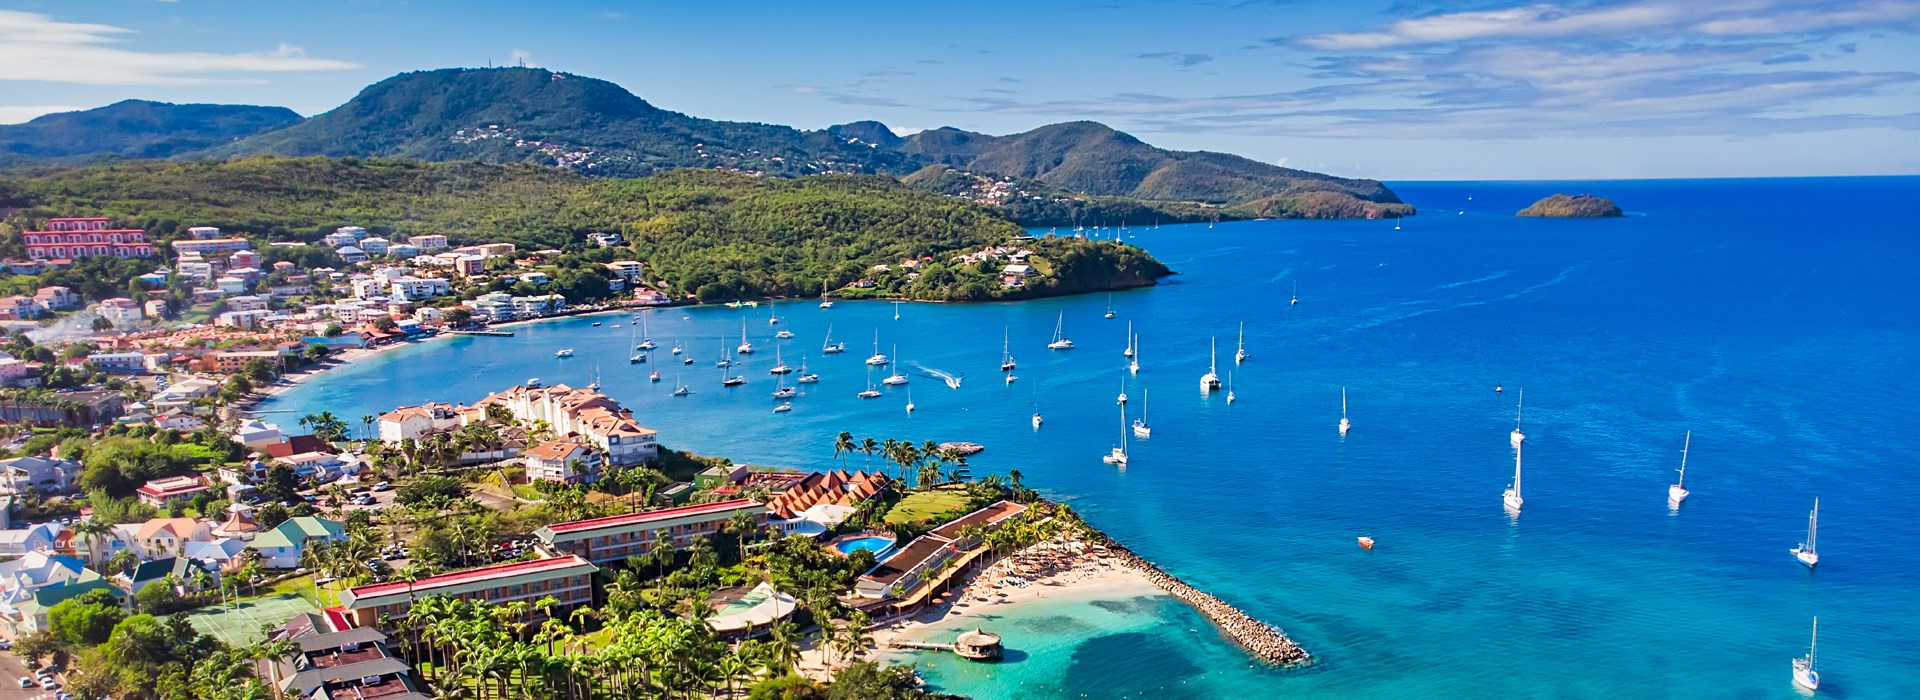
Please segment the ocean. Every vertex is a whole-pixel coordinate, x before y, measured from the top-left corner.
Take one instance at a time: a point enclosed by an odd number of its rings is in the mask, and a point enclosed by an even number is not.
[[[1788,661],[1805,651],[1812,618],[1821,617],[1822,694],[1853,699],[1920,697],[1920,490],[1916,355],[1920,340],[1915,229],[1893,203],[1920,199],[1920,177],[1676,181],[1393,183],[1422,214],[1402,221],[1269,221],[1134,228],[1121,232],[1179,272],[1154,289],[993,304],[788,303],[769,308],[674,308],[651,313],[647,331],[661,346],[647,365],[630,365],[630,315],[576,317],[515,327],[514,338],[453,338],[392,350],[297,387],[260,407],[281,423],[324,409],[348,420],[423,401],[470,401],[529,378],[583,385],[595,375],[669,446],[761,465],[833,468],[833,435],[977,441],[988,449],[970,460],[975,476],[1012,471],[1161,567],[1287,631],[1320,659],[1303,672],[1260,669],[1188,609],[1163,599],[1055,602],[1008,616],[1073,618],[1075,625],[1007,624],[1017,659],[987,673],[930,658],[929,681],[976,697],[1389,698],[1793,698]],[[1605,220],[1520,220],[1511,213],[1554,191],[1613,197],[1629,216]],[[1510,518],[1499,502],[1514,466],[1507,436],[1525,388],[1525,512]],[[785,414],[770,413],[774,346],[787,363],[821,374]],[[880,348],[913,369],[911,384],[862,401],[876,329]],[[1120,470],[1099,461],[1122,437],[1115,395],[1125,387],[1129,420],[1146,408],[1154,437],[1130,442],[1131,464]],[[739,369],[749,383],[725,390],[713,362],[744,327],[760,351]],[[1790,558],[1820,498],[1822,565],[1810,572]],[[1197,391],[1213,340],[1238,402]],[[1672,511],[1665,498],[1690,430],[1689,501]],[[1129,376],[1122,353],[1129,322],[1140,337],[1142,371]],[[1007,386],[996,368],[1008,333],[1020,380]],[[1341,387],[1346,387],[1353,432],[1337,437]],[[819,345],[828,328],[850,351],[823,357]],[[1045,350],[1058,321],[1076,349]],[[683,369],[666,350],[679,342],[698,360]],[[1231,361],[1243,321],[1250,361]],[[669,396],[677,379],[696,393]]]

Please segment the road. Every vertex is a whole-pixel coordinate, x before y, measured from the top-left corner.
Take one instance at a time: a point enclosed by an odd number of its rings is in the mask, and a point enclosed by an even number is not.
[[[56,691],[45,691],[36,686],[30,690],[19,688],[18,679],[29,674],[23,660],[10,652],[0,652],[0,700],[52,700]],[[58,680],[64,681],[64,677]]]

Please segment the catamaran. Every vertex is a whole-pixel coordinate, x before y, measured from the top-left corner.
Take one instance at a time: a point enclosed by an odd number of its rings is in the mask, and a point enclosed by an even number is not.
[[[881,397],[882,393],[874,387],[872,380],[872,373],[870,369],[867,378],[867,388],[856,395],[863,399],[869,399]]]
[[[1017,364],[1010,353],[1010,329],[1003,329],[1003,355],[1000,367],[1001,371],[1005,372],[1009,372],[1016,368]]]
[[[1518,512],[1524,503],[1521,492],[1521,481],[1522,477],[1521,464],[1521,451],[1516,445],[1515,452],[1515,470],[1512,482],[1509,488],[1503,492],[1503,503],[1506,509],[1513,512]]]
[[[819,309],[832,309],[834,302],[828,298],[829,282],[823,280],[823,290],[820,299]]]
[[[1128,428],[1124,404],[1120,408],[1120,441],[1118,446],[1112,448],[1109,454],[1102,458],[1103,463],[1125,467],[1128,462],[1127,439]]]
[[[876,328],[874,336],[874,353],[866,360],[866,364],[870,366],[884,366],[889,364],[890,360],[888,356],[878,352],[878,332]]]
[[[909,379],[907,377],[896,370],[894,373],[882,380],[883,384],[891,386],[902,385],[908,383]],[[897,346],[895,346],[894,351],[897,357]]]
[[[776,365],[770,368],[769,373],[777,375],[785,375],[793,372],[793,369],[784,363],[781,359],[781,349],[776,346]]]
[[[1244,341],[1244,322],[1240,322],[1239,338],[1235,356],[1235,363],[1239,364],[1252,357],[1245,348]]]
[[[776,332],[773,336],[777,339],[790,339],[796,336],[791,330],[783,328]]]
[[[1809,690],[1818,690],[1820,680],[1817,668],[1817,615],[1813,621],[1813,629],[1810,641],[1809,652],[1804,656],[1792,660],[1793,683]]]
[[[754,348],[747,336],[746,324],[744,318],[742,321],[742,343],[735,349],[738,354],[746,355],[754,352]]]
[[[1799,561],[1810,569],[1816,567],[1819,561],[1819,556],[1816,548],[1818,508],[1819,502],[1817,497],[1813,509],[1810,513],[1805,541],[1789,551]]]
[[[1345,437],[1349,432],[1351,425],[1347,415],[1347,402],[1346,391],[1343,385],[1342,390],[1342,413],[1341,418],[1338,424],[1338,432],[1341,437]]]
[[[1220,379],[1217,373],[1217,344],[1210,339],[1210,370],[1200,378],[1200,387],[1203,393],[1208,393],[1218,390],[1221,385]]]
[[[1135,337],[1131,320],[1128,325],[1128,344],[1123,353],[1124,357],[1131,359],[1135,356],[1135,349],[1134,345]]]
[[[1147,390],[1143,388],[1142,393],[1142,410],[1141,417],[1133,421],[1132,426],[1132,432],[1135,438],[1149,438],[1151,433],[1151,429],[1146,419],[1147,411]]]
[[[1518,391],[1518,398],[1516,412],[1515,428],[1510,434],[1510,443],[1515,450],[1519,450],[1526,437],[1520,428],[1522,412],[1524,404],[1524,390],[1523,388]]]
[[[1064,311],[1062,311],[1056,325],[1056,329],[1052,339],[1047,345],[1048,349],[1057,350],[1073,349],[1074,343],[1063,335]]]
[[[830,324],[826,332],[822,350],[822,354],[839,354],[845,352],[846,346],[844,342],[834,343],[831,338],[831,332],[832,328]]]
[[[1690,432],[1688,430],[1683,445],[1682,461],[1678,471],[1678,479],[1675,484],[1670,485],[1668,493],[1670,503],[1676,506],[1685,500],[1690,494],[1689,490],[1684,486],[1684,478],[1690,441]]]

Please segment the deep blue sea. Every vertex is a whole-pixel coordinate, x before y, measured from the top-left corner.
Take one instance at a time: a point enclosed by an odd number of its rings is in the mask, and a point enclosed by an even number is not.
[[[1792,698],[1788,660],[1805,651],[1811,618],[1820,616],[1822,697],[1920,698],[1920,367],[1920,241],[1898,203],[1920,201],[1920,178],[1906,178],[1394,184],[1423,213],[1405,221],[1272,221],[1125,230],[1180,274],[1153,288],[1111,295],[1084,296],[1011,304],[904,304],[860,303],[780,305],[775,327],[767,309],[677,308],[653,313],[649,333],[664,347],[685,342],[697,360],[683,375],[696,394],[670,398],[679,364],[630,365],[625,314],[520,325],[516,337],[446,339],[388,352],[297,388],[263,408],[357,417],[427,400],[470,401],[530,377],[584,385],[593,372],[670,446],[759,464],[829,468],[833,434],[981,442],[975,475],[1013,469],[1152,561],[1295,635],[1322,663],[1298,673],[1257,669],[1186,607],[1153,598],[1035,612],[1008,634],[1020,660],[984,671],[937,663],[932,681],[979,697],[1386,698]],[[956,391],[921,370],[909,385],[918,410],[909,417],[903,389],[861,401],[874,331],[909,364],[966,377]],[[1630,214],[1613,220],[1520,220],[1511,213],[1554,191],[1611,196]],[[785,414],[771,414],[773,329],[794,329],[782,356],[824,376]],[[1132,465],[1120,471],[1099,461],[1119,437],[1115,395],[1124,384],[1136,416],[1145,393],[1155,436],[1132,444]],[[1514,465],[1508,439],[1518,389],[1526,388],[1526,508],[1515,520],[1499,504]],[[743,320],[756,345],[744,388],[723,389],[714,362],[722,345],[736,345]],[[1788,556],[1819,496],[1823,564],[1811,573]],[[1196,390],[1215,337],[1239,402]],[[1665,497],[1690,429],[1689,501],[1672,512]],[[1141,337],[1143,370],[1129,377],[1121,354],[1129,321]],[[1021,380],[1005,386],[996,367],[1009,328]],[[1073,351],[1043,349],[1061,312]],[[1337,438],[1341,386],[1348,390],[1353,433]],[[1235,368],[1230,360],[1241,321],[1253,359]],[[827,326],[851,351],[823,358],[818,349]],[[1372,553],[1354,545],[1363,533],[1380,542]]]

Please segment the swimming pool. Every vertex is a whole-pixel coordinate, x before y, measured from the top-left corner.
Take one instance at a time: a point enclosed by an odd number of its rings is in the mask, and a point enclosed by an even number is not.
[[[849,535],[837,539],[830,544],[833,549],[843,555],[850,555],[854,552],[862,550],[872,552],[876,560],[881,560],[893,549],[896,543],[896,539],[889,535]]]

